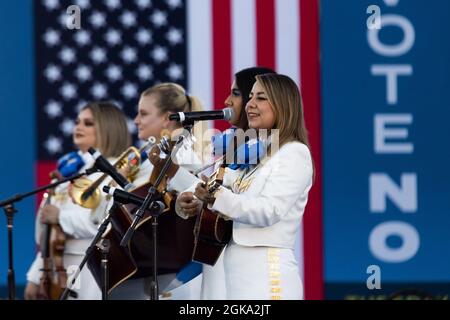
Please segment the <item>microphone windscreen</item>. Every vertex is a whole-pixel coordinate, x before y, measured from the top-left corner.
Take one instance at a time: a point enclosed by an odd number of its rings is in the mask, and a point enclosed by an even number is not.
[[[74,151],[74,152],[69,153],[60,158],[57,162],[57,169],[60,174],[64,177],[68,177],[73,175],[79,171],[85,164],[84,160],[83,159],[78,153],[79,152]]]
[[[234,114],[234,110],[231,108],[224,108],[223,110],[224,116],[224,120],[230,121],[233,118]]]

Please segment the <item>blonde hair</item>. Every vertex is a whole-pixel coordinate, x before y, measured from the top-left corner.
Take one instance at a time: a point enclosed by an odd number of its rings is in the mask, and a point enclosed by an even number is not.
[[[302,101],[299,89],[294,81],[286,75],[278,74],[266,74],[262,75],[257,75],[256,79],[264,90],[275,114],[275,120],[274,129],[279,129],[279,145],[280,147],[286,143],[292,141],[298,141],[309,147],[308,133],[305,125],[303,107]]]
[[[147,89],[142,93],[142,97],[153,95],[156,99],[155,104],[159,111],[160,115],[167,112],[171,113],[184,112],[204,111],[200,101],[197,97],[189,95],[181,85],[174,83],[160,83]],[[209,125],[204,121],[198,121],[194,126],[193,133],[195,140],[193,148],[202,161],[210,154],[209,140],[204,138]]]
[[[88,109],[92,112],[96,129],[96,133],[97,147],[104,157],[117,157],[131,145],[131,138],[124,113],[114,104],[110,102],[91,102],[82,108],[82,110]]]

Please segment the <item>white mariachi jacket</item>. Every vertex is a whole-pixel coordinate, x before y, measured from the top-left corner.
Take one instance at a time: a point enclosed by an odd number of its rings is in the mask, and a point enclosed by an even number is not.
[[[289,142],[281,147],[273,156],[265,158],[257,167],[244,171],[238,169],[239,175],[233,182],[226,182],[232,190],[222,187],[215,193],[215,202],[210,208],[219,212],[233,220],[233,240],[238,244],[246,246],[263,246],[287,248],[293,249],[295,244],[295,236],[300,224],[308,198],[308,193],[312,185],[313,167],[310,152],[306,145],[299,142]]]

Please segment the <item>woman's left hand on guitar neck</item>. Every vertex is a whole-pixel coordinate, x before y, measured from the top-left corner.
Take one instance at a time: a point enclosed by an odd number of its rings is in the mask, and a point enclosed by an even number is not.
[[[166,160],[167,159],[162,159],[160,156],[161,151],[158,145],[154,145],[149,153],[149,160],[155,167],[162,168]],[[179,165],[172,162],[168,169],[167,168],[166,174],[169,178],[173,178],[178,170],[179,169]]]

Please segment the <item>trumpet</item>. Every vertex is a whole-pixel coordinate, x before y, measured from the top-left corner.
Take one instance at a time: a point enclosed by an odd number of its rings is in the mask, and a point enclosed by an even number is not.
[[[101,198],[101,193],[99,189],[100,184],[107,178],[108,174],[105,173],[95,181],[92,181],[85,177],[80,178],[74,181],[72,186],[69,192],[71,197],[76,204],[89,209],[95,209],[100,204]],[[155,143],[155,139],[149,139],[149,141],[142,147],[139,150],[135,147],[130,147],[121,154],[113,165],[118,170],[125,168],[129,170],[126,177],[131,183],[134,180],[139,170],[141,163],[141,152],[150,148]]]

